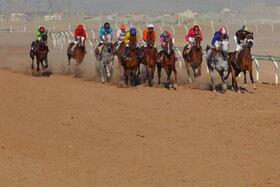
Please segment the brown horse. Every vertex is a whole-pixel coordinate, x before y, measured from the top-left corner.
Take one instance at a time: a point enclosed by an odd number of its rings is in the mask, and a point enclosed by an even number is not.
[[[80,36],[78,43],[78,44],[75,48],[73,54],[70,53],[70,51],[74,45],[74,43],[69,44],[68,50],[67,51],[68,61],[68,65],[70,65],[70,62],[71,58],[72,58],[76,60],[76,68],[82,63],[85,55],[85,52],[84,43],[82,43],[81,38]]]
[[[184,53],[187,49],[188,45],[186,45],[183,51],[183,56],[187,70],[188,75],[189,79],[189,83],[193,83],[192,82],[190,74],[189,63],[192,68],[194,73],[194,77],[202,76],[201,75],[201,64],[203,60],[202,56],[201,45],[201,38],[198,34],[195,38],[194,44],[191,48],[189,54]],[[196,73],[195,69],[198,69],[198,72]]]
[[[130,44],[129,42],[130,47],[129,51],[129,55],[127,59],[123,59],[122,57],[122,61],[121,64],[122,64],[124,68],[124,72],[125,80],[126,84],[128,84],[129,72],[131,69],[133,76],[133,77],[131,80],[131,85],[134,86],[136,85],[136,76],[137,70],[140,64],[139,53],[137,49],[137,42],[136,35],[130,35]]]
[[[252,34],[248,34],[245,41],[245,45],[243,49],[239,52],[236,63],[235,64],[232,60],[234,53],[229,53],[229,60],[228,60],[231,71],[232,77],[232,86],[235,90],[237,93],[239,90],[237,83],[236,78],[239,74],[242,71],[244,74],[244,85],[246,85],[246,71],[249,71],[251,81],[253,85],[253,89],[256,89],[252,73],[252,62],[251,49],[253,46],[254,39],[253,32]]]
[[[48,52],[48,47],[46,45],[47,40],[47,36],[46,34],[42,34],[41,38],[43,39],[40,41],[39,42],[35,48],[34,47],[35,53],[31,48],[30,54],[31,60],[32,58],[32,63],[31,67],[33,71],[32,73],[34,76],[34,56],[36,56],[37,64],[37,68],[36,70],[39,74],[40,68],[40,63],[41,63],[43,70],[48,68],[48,58],[47,60]],[[43,65],[43,61],[45,61],[45,66]],[[34,45],[34,44],[35,43],[31,44]]]
[[[162,65],[160,64],[158,64],[158,75],[159,81],[158,79],[158,84],[160,84],[161,70],[162,66],[163,66],[166,72],[167,76],[168,86],[168,90],[171,82],[170,78],[172,71],[174,72],[175,76],[175,86],[177,83],[177,73],[175,65],[176,59],[175,53],[172,48],[172,42],[173,41],[169,40],[165,42],[166,50],[167,51],[163,54],[163,58]]]
[[[152,81],[154,77],[155,65],[156,67],[157,59],[157,55],[156,50],[153,43],[154,39],[154,37],[153,33],[148,33],[147,38],[147,48],[146,48],[144,53],[144,57],[142,61],[146,68],[147,72],[147,80],[149,81],[149,85],[152,86]]]
[[[118,50],[115,50],[115,55],[116,55],[118,59],[119,69],[121,67],[122,63],[122,55],[126,46],[125,42],[122,42],[118,48]],[[115,42],[114,47],[115,49],[116,44]]]

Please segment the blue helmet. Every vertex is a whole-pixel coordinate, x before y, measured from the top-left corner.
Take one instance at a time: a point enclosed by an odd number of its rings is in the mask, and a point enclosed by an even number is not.
[[[130,30],[130,34],[134,35],[138,33],[137,32],[135,28],[131,28]]]

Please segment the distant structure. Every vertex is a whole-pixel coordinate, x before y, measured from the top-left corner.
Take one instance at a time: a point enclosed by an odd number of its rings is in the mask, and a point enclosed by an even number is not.
[[[54,12],[64,12],[66,7],[69,7],[71,3],[71,0],[48,0],[48,5],[49,11]]]

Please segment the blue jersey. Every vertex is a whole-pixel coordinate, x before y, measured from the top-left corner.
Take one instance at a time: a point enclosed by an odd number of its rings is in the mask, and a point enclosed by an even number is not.
[[[214,35],[214,36],[212,40],[212,45],[214,45],[216,41],[220,41],[226,39],[228,39],[228,35],[227,34],[223,37],[221,37],[221,35],[218,30]]]
[[[110,28],[107,33],[105,29],[104,27],[105,26],[101,27],[100,32],[100,37],[103,37],[103,35],[112,34],[113,30],[110,26]]]

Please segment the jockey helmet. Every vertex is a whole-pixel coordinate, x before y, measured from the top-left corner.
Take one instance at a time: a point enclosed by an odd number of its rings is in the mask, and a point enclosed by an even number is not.
[[[242,31],[248,31],[248,28],[245,24],[242,28]]]
[[[163,34],[164,37],[169,37],[170,36],[169,32],[165,31]]]
[[[106,29],[110,29],[110,25],[107,21],[104,25],[105,30]]]
[[[195,25],[193,29],[195,31],[200,31],[200,29],[198,25]]]
[[[83,30],[83,25],[80,25],[76,28],[79,30]]]
[[[40,27],[39,29],[40,33],[44,33],[45,32],[45,28],[44,27]]]
[[[153,24],[149,24],[148,27],[148,28],[152,28],[153,30],[154,26]]]
[[[219,33],[222,35],[226,35],[227,34],[227,30],[223,27],[221,29],[220,27]]]
[[[135,28],[131,28],[130,30],[130,34],[134,35],[138,33],[137,32]]]
[[[123,23],[120,27],[120,29],[125,30],[126,29],[126,25],[124,24]]]

